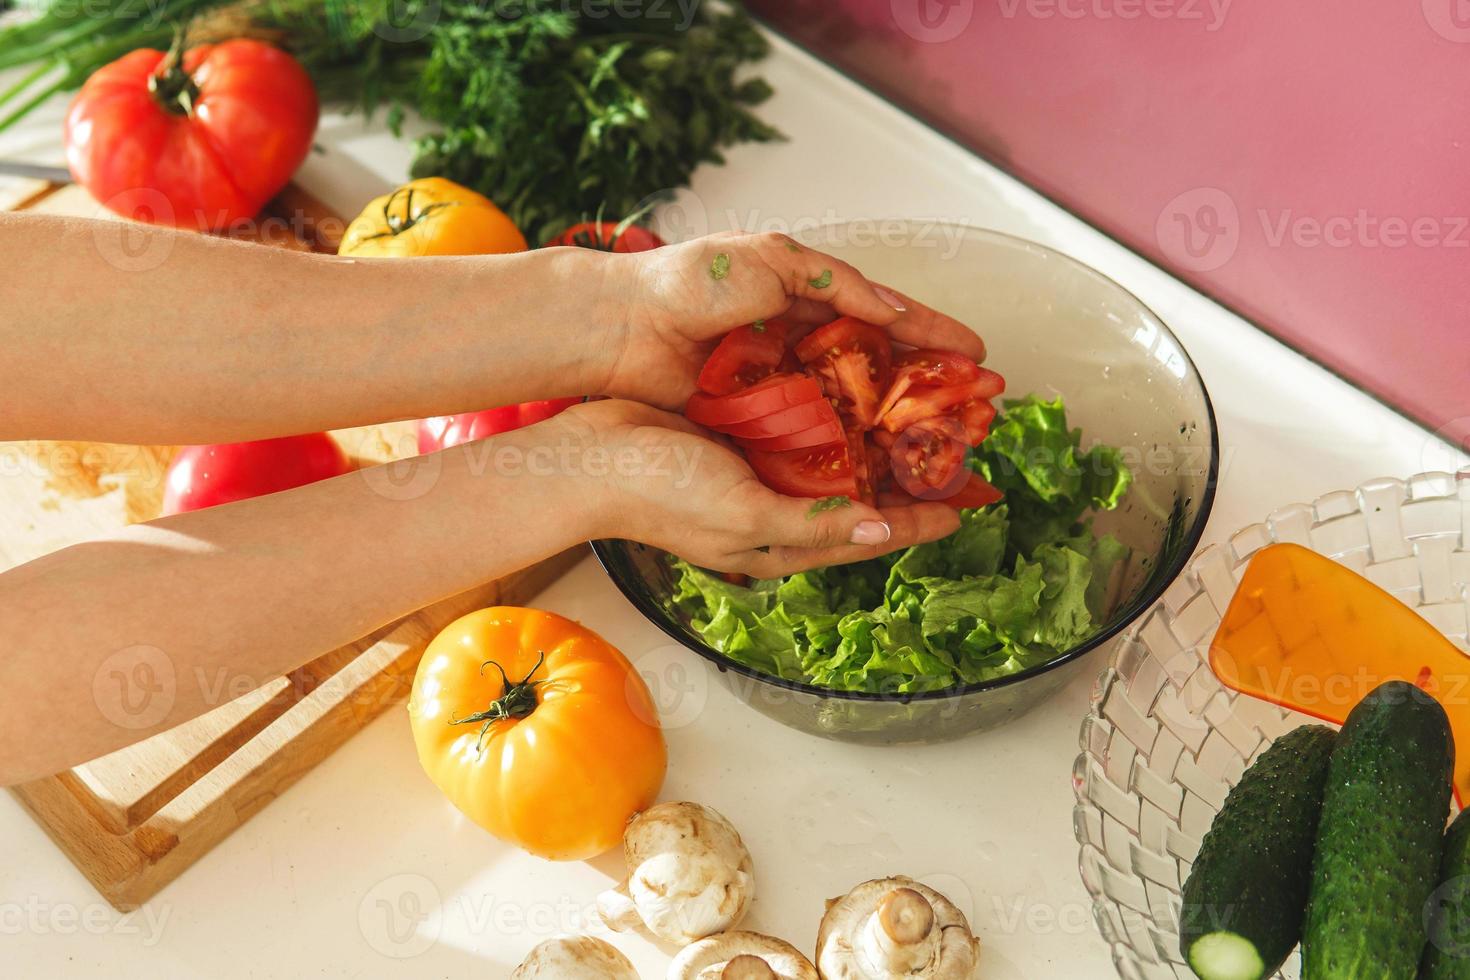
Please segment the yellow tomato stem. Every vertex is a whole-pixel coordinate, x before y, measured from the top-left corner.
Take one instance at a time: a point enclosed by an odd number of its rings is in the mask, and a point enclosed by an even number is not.
[[[483,741],[491,726],[501,720],[525,718],[535,711],[539,704],[535,689],[542,682],[530,680],[545,662],[545,655],[543,650],[538,657],[538,661],[523,679],[514,683],[510,681],[503,667],[496,661],[488,660],[481,664],[481,674],[486,666],[494,666],[502,676],[502,694],[483,711],[458,719],[451,718],[449,724],[454,725],[483,722],[476,742],[476,752],[482,751]]]

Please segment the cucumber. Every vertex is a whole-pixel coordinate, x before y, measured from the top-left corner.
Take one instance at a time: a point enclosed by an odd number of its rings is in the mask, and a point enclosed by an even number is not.
[[[1335,733],[1323,725],[1308,725],[1285,734],[1267,748],[1233,788],[1205,836],[1181,895],[1181,953],[1202,980],[1258,980],[1279,968],[1297,944],[1308,893],[1317,826]]]
[[[1310,897],[1303,931],[1302,980],[1413,979],[1426,942],[1425,905],[1436,885],[1449,803],[1454,747],[1446,713],[1436,700],[1412,685],[1397,680],[1377,687],[1351,711],[1339,735],[1330,763],[1318,833]]]
[[[1426,980],[1470,980],[1470,810],[1462,810],[1445,835],[1439,874],[1439,885],[1432,897],[1430,908],[1431,917],[1428,923],[1428,941],[1419,975]]]

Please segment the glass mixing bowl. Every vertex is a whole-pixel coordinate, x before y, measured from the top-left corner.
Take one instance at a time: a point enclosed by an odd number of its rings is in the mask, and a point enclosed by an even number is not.
[[[1036,243],[971,226],[893,220],[825,226],[795,237],[856,266],[868,276],[960,319],[986,338],[989,366],[1005,375],[1009,397],[1033,393],[1064,397],[1070,425],[1082,428],[1084,447],[1099,442],[1121,448],[1134,472],[1135,482],[1118,510],[1096,515],[1095,528],[1113,534],[1131,548],[1131,556],[1114,578],[1100,630],[1052,661],[1009,676],[941,691],[910,695],[841,692],[772,677],[731,661],[705,643],[672,601],[676,576],[666,552],[623,540],[594,541],[594,550],[616,586],[654,625],[714,665],[723,684],[756,709],[783,724],[824,737],[873,744],[939,741],[1004,724],[1048,698],[1084,668],[1088,655],[1105,645],[1157,599],[1196,548],[1211,507],[1219,461],[1215,421],[1205,385],[1181,345],[1160,319],[1131,294],[1093,269]]]

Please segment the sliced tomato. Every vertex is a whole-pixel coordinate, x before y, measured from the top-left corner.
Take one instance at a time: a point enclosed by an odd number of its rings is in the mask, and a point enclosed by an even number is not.
[[[963,425],[956,419],[945,415],[937,415],[918,421],[897,435],[889,451],[893,475],[899,487],[911,495],[924,500],[943,500],[958,491],[965,481],[965,457],[967,446]]]
[[[882,416],[892,409],[893,405],[914,385],[931,386],[946,386],[970,382],[979,378],[981,369],[975,361],[957,352],[920,349],[905,352],[897,357],[894,363],[892,380],[877,413]]]
[[[795,348],[797,356],[823,383],[825,393],[836,402],[837,409],[849,426],[871,428],[877,421],[881,395],[888,385],[892,357],[891,340],[879,327],[850,317],[844,317],[818,328],[798,343]]]
[[[913,386],[888,409],[879,420],[879,425],[891,432],[901,432],[923,419],[948,412],[972,401],[990,399],[1004,392],[1004,379],[997,373],[980,368],[980,377],[966,383],[938,387]]]
[[[754,419],[724,424],[709,424],[709,427],[733,437],[744,439],[766,439],[805,431],[820,426],[835,426],[840,428],[836,411],[825,399],[818,398],[811,401],[779,410]]]
[[[763,484],[779,493],[797,497],[857,496],[857,489],[846,443],[838,443],[816,448],[779,452],[770,452],[754,449],[746,450],[747,461]]]
[[[1002,492],[975,473],[971,472],[965,484],[953,495],[943,501],[956,508],[974,508],[987,506],[1003,499]]]
[[[888,453],[885,449],[876,445],[867,437],[868,433],[859,429],[849,429],[846,434],[849,457],[852,466],[859,499],[865,503],[874,504],[877,498],[879,488],[889,475]]]
[[[989,400],[976,399],[961,406],[957,414],[965,430],[967,440],[971,446],[979,446],[988,436],[990,426],[997,414],[997,410]]]
[[[769,376],[746,389],[730,395],[716,396],[700,391],[692,395],[685,409],[685,416],[697,424],[717,428],[755,419],[795,406],[817,401],[825,403],[820,382],[801,374],[781,373]]]
[[[773,452],[820,447],[844,441],[844,430],[835,415],[831,420],[807,429],[764,438],[746,439],[737,437],[736,441],[742,448]]]
[[[724,336],[705,363],[697,379],[698,389],[712,395],[729,395],[747,388],[777,371],[787,354],[786,339],[790,326],[783,321],[771,318],[763,323],[738,327]]]

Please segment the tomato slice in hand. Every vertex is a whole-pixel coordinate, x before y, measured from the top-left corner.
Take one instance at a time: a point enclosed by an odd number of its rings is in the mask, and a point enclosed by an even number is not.
[[[787,354],[786,339],[790,326],[781,320],[771,319],[761,324],[751,324],[738,327],[725,335],[702,367],[696,382],[699,390],[712,395],[728,395],[746,389],[780,369]]]
[[[764,438],[737,438],[735,442],[745,449],[753,449],[771,452],[819,447],[844,441],[844,430],[835,415],[829,421],[809,428]]]
[[[818,399],[782,409],[758,418],[738,422],[708,425],[712,429],[740,439],[766,439],[800,432],[819,427],[837,427],[839,439],[841,435],[837,414],[831,405],[825,399]]]
[[[920,420],[897,435],[889,451],[893,475],[899,487],[911,495],[922,500],[943,500],[957,492],[963,485],[968,471],[965,466],[967,444],[963,425],[954,417],[939,415]]]
[[[952,496],[943,501],[954,508],[975,508],[987,506],[1003,499],[1003,493],[978,475],[972,472],[963,486]]]
[[[969,402],[993,398],[1004,391],[1004,380],[999,374],[979,367],[980,376],[970,382],[939,387],[913,386],[882,415],[878,424],[892,433],[902,432],[920,420],[947,412]]]
[[[857,489],[846,443],[836,443],[816,448],[777,452],[748,449],[746,453],[747,461],[763,484],[779,493],[791,496],[819,498],[831,496],[857,496]]]
[[[977,363],[964,355],[954,352],[923,349],[906,351],[894,361],[893,377],[878,412],[879,416],[886,415],[911,386],[946,386],[966,383],[979,379],[981,370]]]
[[[802,374],[781,373],[769,376],[749,388],[731,395],[716,396],[700,391],[691,396],[684,413],[690,421],[712,428],[718,428],[763,417],[797,405],[824,400],[820,383]]]
[[[797,357],[822,381],[826,395],[837,400],[839,413],[852,427],[871,428],[877,420],[882,391],[887,387],[892,355],[891,340],[880,328],[855,318],[844,317],[818,328],[800,341],[795,348]]]
[[[961,406],[958,416],[965,430],[967,442],[973,447],[979,446],[988,436],[990,426],[998,412],[990,401],[977,399]]]

